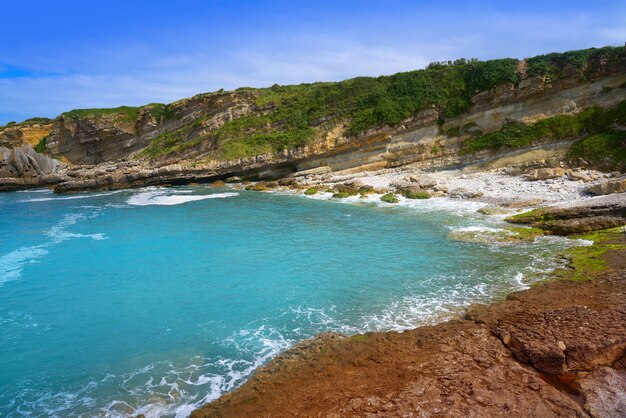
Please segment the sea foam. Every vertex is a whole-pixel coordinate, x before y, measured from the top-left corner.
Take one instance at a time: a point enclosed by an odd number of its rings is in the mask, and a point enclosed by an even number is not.
[[[153,205],[166,206],[170,206],[182,204],[189,202],[210,199],[218,199],[232,197],[239,195],[235,192],[217,193],[206,195],[194,195],[168,194],[168,191],[164,190],[152,190],[139,193],[132,196],[127,200],[127,204],[134,206],[148,206]],[[186,191],[186,193],[191,193],[191,191]]]
[[[83,199],[106,196],[112,195],[120,193],[125,192],[125,190],[118,190],[114,191],[101,193],[95,193],[79,195],[68,196],[58,197],[34,198],[21,200],[20,202],[26,203],[31,202],[38,202],[70,200]]]

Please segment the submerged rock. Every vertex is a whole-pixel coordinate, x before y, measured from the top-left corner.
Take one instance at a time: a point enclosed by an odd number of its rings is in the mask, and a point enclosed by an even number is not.
[[[508,214],[512,212],[510,211],[512,210],[497,206],[486,206],[481,208],[476,212],[486,215],[497,215]]]

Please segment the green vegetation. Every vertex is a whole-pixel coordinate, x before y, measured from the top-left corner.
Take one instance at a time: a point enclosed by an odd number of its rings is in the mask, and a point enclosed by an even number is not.
[[[19,123],[19,125],[25,125],[42,124],[49,123],[53,121],[52,119],[43,117],[34,117],[25,120]]]
[[[506,229],[516,234],[510,237],[517,240],[526,241],[534,241],[535,237],[544,235],[544,231],[540,229],[536,228],[522,227],[510,227]]]
[[[356,195],[356,193],[344,192],[337,192],[332,195],[333,198],[342,199],[352,196]]]
[[[46,149],[47,136],[45,136],[33,147],[34,151],[35,151],[38,153],[43,153],[47,150]]]
[[[174,107],[171,105],[167,105],[159,103],[152,103],[143,107],[147,109],[157,122],[163,122],[171,119],[175,116]]]
[[[606,110],[596,107],[587,109],[575,115],[558,115],[544,119],[532,125],[528,125],[517,122],[507,124],[501,130],[484,135],[478,138],[470,138],[464,142],[463,153],[471,153],[489,149],[491,150],[503,148],[516,148],[526,146],[541,141],[552,141],[579,137],[579,136],[613,132],[613,125],[617,123],[622,124],[626,122],[626,101],[622,101],[619,105],[612,109]]]
[[[318,193],[319,189],[316,187],[311,187],[307,189],[304,192],[305,195],[314,195]]]
[[[606,169],[617,169],[626,166],[626,132],[622,131],[614,131],[616,132],[603,133],[590,136],[574,144],[570,149],[568,153],[568,158],[577,160],[581,158],[595,166],[602,166]]]
[[[504,220],[508,222],[519,223],[531,223],[545,221],[555,219],[550,217],[550,215],[546,215],[544,210],[542,208],[538,208],[527,212],[525,212],[511,216]]]
[[[561,53],[552,53],[538,56],[528,59],[527,73],[532,76],[541,76],[545,77],[547,81],[556,81],[567,77],[572,72],[578,75],[579,79],[583,80],[587,80],[595,78],[602,64],[605,66],[605,70],[625,68],[626,64],[626,48],[620,47],[603,47],[572,51]]]
[[[453,126],[446,131],[446,135],[449,137],[456,137],[460,136],[461,129],[460,126]]]
[[[27,126],[36,124],[40,124],[51,123],[53,120],[49,118],[41,117],[34,117],[25,120],[21,122],[12,121],[8,122],[3,126],[0,125],[0,129],[5,128],[3,127],[20,126]]]
[[[252,405],[256,403],[258,399],[257,397],[251,397],[243,400],[243,403],[247,405]]]
[[[357,334],[350,337],[352,341],[362,342],[366,341],[368,339],[368,335],[366,334]]]
[[[606,260],[603,256],[609,251],[626,251],[626,244],[623,244],[624,238],[622,227],[612,228],[612,229],[597,231],[572,237],[574,238],[594,241],[594,244],[590,246],[579,246],[568,249],[563,256],[569,261],[569,265],[567,269],[562,269],[555,272],[555,278],[574,280],[587,280],[608,268]]]
[[[432,196],[427,192],[410,192],[408,191],[404,193],[404,196],[409,199],[428,199]]]
[[[98,117],[108,115],[119,115],[121,120],[127,122],[135,122],[139,113],[139,107],[122,106],[115,108],[100,108],[78,109],[73,110],[63,113],[62,116],[72,119],[87,117]]]
[[[212,158],[227,160],[250,157],[261,154],[274,154],[310,143],[315,136],[338,124],[346,124],[346,134],[355,135],[380,126],[397,124],[421,111],[432,109],[438,111],[440,127],[448,119],[467,112],[471,106],[471,98],[478,92],[489,90],[503,83],[519,84],[519,60],[510,58],[486,61],[460,59],[455,61],[432,63],[425,69],[377,77],[360,77],[339,82],[322,82],[287,86],[275,85],[264,89],[242,88],[236,92],[247,92],[254,99],[256,107],[253,113],[230,120],[217,129],[210,130],[203,127],[209,116],[205,115],[175,130],[159,134],[141,155],[145,157],[156,158],[183,152],[188,149],[199,147]],[[569,76],[572,70],[578,71],[582,79],[593,79],[600,76],[599,69],[608,70],[625,68],[626,47],[607,47],[540,56],[528,59],[527,72],[554,80]],[[544,132],[527,131],[527,127],[518,125],[506,126],[501,135],[484,135],[477,126],[451,127],[446,133],[451,136],[469,134],[478,139],[469,143],[467,152],[509,146],[521,146],[534,140]],[[80,109],[65,113],[67,117],[113,114],[119,114],[122,120],[134,122],[141,108],[125,107],[111,109]],[[175,103],[169,105],[151,104],[146,106],[158,122],[175,118],[182,105]],[[579,132],[575,127],[563,133],[554,120],[555,126],[543,126],[549,130],[556,128],[546,140]],[[233,94],[219,92],[210,94]]]
[[[316,135],[316,128],[324,124],[331,125],[344,121],[348,122],[347,130],[349,134],[356,134],[381,125],[394,125],[421,110],[435,108],[444,117],[453,117],[469,110],[472,97],[476,92],[492,88],[504,82],[518,83],[517,60],[507,59],[488,61],[468,60],[463,59],[452,62],[431,64],[426,69],[378,77],[361,77],[334,83],[317,83],[288,86],[275,85],[265,89],[238,89],[255,93],[257,107],[269,110],[267,114],[244,116],[228,122],[220,128],[208,134],[201,134],[190,126],[182,127],[177,133],[170,132],[156,137],[143,155],[153,158],[181,151],[207,141],[215,143],[216,157],[222,159],[232,159],[273,152],[304,145]]]
[[[393,193],[388,193],[382,196],[381,196],[380,200],[387,203],[398,203],[399,201],[395,194]]]
[[[76,109],[63,113],[62,116],[73,119],[88,117],[100,117],[110,115],[116,115],[119,121],[132,123],[136,122],[140,112],[143,109],[147,109],[156,120],[160,122],[173,118],[175,116],[173,106],[159,103],[152,103],[140,107],[122,106],[114,108],[98,108]],[[23,123],[32,120],[41,120],[47,118],[32,118]],[[42,123],[38,121],[32,123]]]

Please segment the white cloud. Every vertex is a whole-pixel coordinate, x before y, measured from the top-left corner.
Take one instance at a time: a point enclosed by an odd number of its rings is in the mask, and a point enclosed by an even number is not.
[[[259,87],[278,84],[339,80],[355,76],[389,74],[423,67],[431,61],[462,57],[483,59],[508,56],[520,58],[546,52],[612,44],[621,45],[626,38],[624,20],[619,14],[601,19],[580,13],[544,16],[530,13],[511,15],[475,10],[428,16],[418,20],[412,15],[391,25],[357,27],[353,25],[351,30],[308,28],[253,34],[247,39],[224,39],[223,44],[206,41],[201,32],[184,39],[150,43],[126,40],[118,44],[94,45],[62,55],[56,50],[54,54],[32,57],[14,56],[5,63],[31,68],[37,71],[60,74],[7,79],[0,79],[0,123],[7,122],[1,118],[41,116],[52,117],[73,108],[139,105],[157,101],[169,102],[203,92],[245,86]]]

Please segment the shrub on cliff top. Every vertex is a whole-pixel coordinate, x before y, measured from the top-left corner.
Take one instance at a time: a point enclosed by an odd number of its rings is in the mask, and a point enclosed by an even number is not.
[[[527,73],[532,76],[544,76],[549,81],[561,79],[566,76],[565,70],[568,66],[574,69],[578,74],[579,78],[584,79],[594,78],[602,66],[606,72],[607,71],[623,68],[626,66],[626,48],[622,47],[605,47],[601,48],[592,48],[581,50],[570,51],[562,53],[553,53],[536,56],[528,59]]]
[[[239,90],[253,93],[257,112],[241,116],[208,133],[199,129],[182,127],[180,135],[155,138],[145,155],[159,156],[178,152],[208,142],[216,159],[228,160],[268,153],[277,153],[283,150],[306,145],[318,132],[339,123],[346,123],[347,134],[354,135],[385,125],[395,125],[423,110],[433,109],[438,112],[440,122],[468,111],[471,106],[471,97],[479,92],[489,90],[503,83],[517,84],[520,79],[517,59],[509,58],[489,61],[467,60],[463,59],[442,63],[433,63],[424,69],[377,77],[360,77],[339,82],[324,82],[286,86],[276,85],[263,89],[248,88]],[[572,64],[587,80],[596,77],[599,68],[625,68],[626,51],[625,47],[609,47],[556,54],[549,54],[528,59],[527,74],[557,78],[562,76],[566,67]],[[498,137],[493,144],[515,142],[521,142]],[[173,108],[165,107],[163,111],[174,112]],[[472,135],[481,136],[482,132],[472,131]]]
[[[72,119],[87,117],[97,117],[107,115],[119,115],[121,120],[128,122],[132,122],[136,121],[139,111],[139,107],[122,106],[115,108],[98,108],[76,109],[63,113],[62,116]]]

